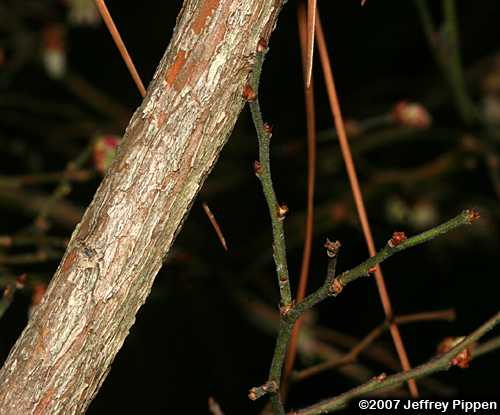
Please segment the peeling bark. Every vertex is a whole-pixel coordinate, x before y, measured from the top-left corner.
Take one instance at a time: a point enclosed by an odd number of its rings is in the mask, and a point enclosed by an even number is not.
[[[142,104],[131,119],[116,158],[75,231],[64,256],[41,303],[13,348],[0,374],[0,414],[75,414],[84,413],[104,380],[134,321],[136,313],[148,295],[156,275],[200,187],[213,166],[234,125],[243,106],[242,91],[253,65],[257,45],[260,39],[267,41],[274,27],[283,0],[186,0],[178,19],[171,43],[161,61]]]

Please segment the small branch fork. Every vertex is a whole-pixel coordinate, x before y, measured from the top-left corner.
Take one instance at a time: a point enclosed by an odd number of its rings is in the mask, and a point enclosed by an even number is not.
[[[328,297],[338,295],[347,284],[361,277],[370,275],[380,263],[394,254],[403,250],[423,243],[463,225],[470,224],[479,218],[479,214],[473,210],[467,210],[445,223],[411,238],[407,238],[402,232],[395,232],[384,248],[367,260],[356,267],[337,276],[335,274],[336,260],[341,243],[328,241],[325,245],[329,261],[325,283],[315,292],[296,304],[292,302],[286,255],[285,239],[283,223],[287,208],[278,204],[271,177],[269,150],[271,134],[271,129],[263,120],[257,95],[261,71],[268,45],[259,44],[257,51],[256,66],[249,83],[244,88],[243,97],[248,101],[258,137],[260,160],[254,163],[254,170],[261,183],[271,216],[274,250],[274,257],[281,297],[279,330],[267,382],[260,386],[252,388],[249,392],[249,398],[255,400],[270,393],[271,404],[276,415],[285,415],[285,410],[280,397],[282,371],[287,349],[295,322],[308,310]]]
[[[272,128],[264,122],[259,103],[258,94],[261,73],[268,44],[261,40],[257,46],[255,68],[242,92],[242,96],[249,104],[258,139],[259,149],[259,161],[254,161],[254,171],[261,183],[271,218],[273,239],[273,255],[277,274],[280,293],[280,321],[278,335],[267,381],[264,385],[252,388],[249,393],[249,398],[255,400],[269,393],[274,413],[278,415],[284,415],[285,411],[281,398],[281,381],[284,362],[294,325],[303,313],[328,297],[338,295],[347,284],[359,278],[376,272],[380,274],[379,264],[395,253],[425,242],[462,225],[470,224],[480,217],[475,210],[467,210],[451,220],[428,231],[408,239],[402,232],[395,232],[384,248],[380,251],[370,250],[371,258],[351,270],[335,276],[336,257],[341,244],[328,241],[326,246],[328,255],[331,258],[325,282],[318,290],[296,304],[292,300],[286,254],[285,236],[283,224],[288,208],[278,204],[271,176],[270,161],[270,141],[272,134]],[[321,25],[318,18],[316,24],[318,36],[322,37]],[[342,123],[339,132],[344,132]],[[391,335],[395,326],[391,324]],[[338,109],[338,102],[334,107]],[[330,77],[330,83],[334,82]]]
[[[461,226],[471,224],[479,218],[479,214],[473,210],[466,210],[454,218],[421,234],[408,238],[401,232],[395,232],[384,247],[375,255],[352,269],[335,276],[336,259],[340,246],[338,242],[327,241],[326,246],[329,263],[324,285],[300,302],[289,307],[284,313],[282,309],[278,335],[268,380],[264,385],[251,389],[249,395],[251,399],[257,399],[267,394],[271,394],[271,400],[276,414],[284,414],[285,412],[279,396],[281,373],[288,343],[295,323],[305,312],[327,298],[338,295],[346,285],[361,277],[371,275],[375,267],[394,254],[426,242]],[[403,382],[413,378],[413,376],[399,375]],[[414,373],[412,370],[404,373]],[[278,387],[270,387],[271,384]]]

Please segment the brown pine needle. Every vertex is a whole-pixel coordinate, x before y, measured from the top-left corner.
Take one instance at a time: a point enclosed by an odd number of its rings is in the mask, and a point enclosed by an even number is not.
[[[224,237],[220,227],[209,207],[205,202],[204,203],[203,201],[202,206],[216,233],[220,242],[226,252],[228,249],[225,238]]]
[[[300,3],[297,12],[304,78],[305,82],[304,91],[306,106],[307,137],[308,161],[307,188],[307,210],[303,254],[300,278],[297,296],[297,302],[300,302],[305,296],[309,272],[313,235],[314,213],[314,198],[316,155],[316,134],[313,78],[308,88],[306,84],[307,44],[307,36],[306,27],[307,21],[304,3]],[[292,371],[296,356],[298,337],[302,320],[300,318],[295,325],[290,339],[285,366],[285,380]]]
[[[305,72],[306,82],[306,86],[308,89],[311,85],[313,62],[314,48],[315,32],[316,18],[317,0],[308,0],[307,13],[307,58]]]
[[[336,129],[338,134],[342,155],[344,159],[356,207],[363,232],[368,248],[370,256],[376,255],[376,250],[367,215],[361,190],[355,167],[346,134],[333,76],[325,39],[320,19],[319,10],[317,10],[316,27],[316,39],[332,113]],[[397,325],[393,320],[393,314],[392,307],[380,266],[376,266],[375,277],[379,294],[387,320],[392,322],[390,325],[390,332],[400,360],[403,370],[408,371],[412,369]],[[418,391],[416,383],[412,378],[408,382],[411,395],[414,397],[418,397]]]
[[[94,0],[97,6],[102,18],[104,21],[122,57],[128,69],[130,74],[138,89],[142,97],[144,98],[146,91],[142,81],[130,56],[118,30],[112,18],[106,5],[104,0]]]

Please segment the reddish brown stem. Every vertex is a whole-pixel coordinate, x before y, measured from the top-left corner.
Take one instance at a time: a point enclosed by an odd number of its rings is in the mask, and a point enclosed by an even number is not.
[[[142,81],[130,56],[127,49],[115,24],[112,18],[106,5],[104,0],[95,0],[97,6],[101,15],[127,67],[131,76],[137,87],[142,97],[144,98],[146,91]]]
[[[225,238],[219,225],[215,217],[211,211],[208,205],[204,202],[202,205],[203,209],[212,225],[217,235],[219,240],[225,251],[227,251],[228,247]]]

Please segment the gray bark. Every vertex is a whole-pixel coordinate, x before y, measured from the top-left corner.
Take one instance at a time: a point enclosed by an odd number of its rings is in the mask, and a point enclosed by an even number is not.
[[[13,348],[0,373],[0,414],[75,414],[85,412],[105,378],[133,323],[137,312],[148,296],[155,277],[201,185],[213,166],[234,125],[243,105],[242,92],[252,68],[259,39],[268,40],[282,5],[282,0],[186,0],[179,16],[170,45],[161,61],[142,104],[132,117],[115,160],[72,236],[71,241],[41,303]]]

